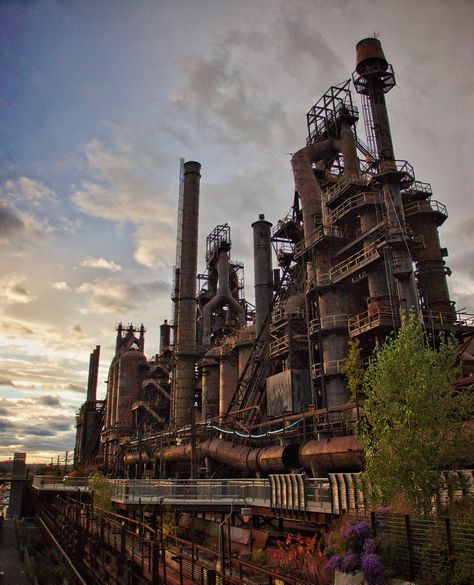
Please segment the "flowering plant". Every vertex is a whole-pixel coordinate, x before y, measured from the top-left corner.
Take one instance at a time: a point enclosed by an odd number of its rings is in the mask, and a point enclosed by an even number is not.
[[[372,532],[369,523],[364,520],[356,522],[344,519],[339,529],[331,532],[330,543],[325,553],[329,558],[326,569],[332,576],[335,571],[351,573],[361,570],[368,585],[385,585],[385,570],[377,551],[377,545],[372,536]]]
[[[277,572],[292,573],[299,575],[304,579],[311,579],[311,582],[323,585],[329,584],[330,575],[325,571],[326,559],[319,545],[316,540],[316,536],[306,537],[299,534],[296,536],[289,534],[284,542],[279,542],[276,549],[271,555],[272,560],[278,565]]]

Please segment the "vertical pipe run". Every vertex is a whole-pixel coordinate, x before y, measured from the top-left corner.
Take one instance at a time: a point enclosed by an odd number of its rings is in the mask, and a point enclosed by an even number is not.
[[[256,318],[256,336],[258,338],[269,312],[273,294],[271,230],[272,224],[266,220],[264,214],[259,214],[259,220],[252,224],[253,232],[254,254],[254,279]],[[269,331],[268,319],[261,339],[267,338]]]
[[[176,343],[176,355],[175,390],[173,401],[174,422],[177,427],[191,423],[194,400],[195,378],[196,344],[196,287],[198,243],[199,208],[200,172],[201,166],[199,162],[189,161],[184,164],[183,206],[182,215],[182,249],[179,296],[177,300],[178,304],[178,329]]]

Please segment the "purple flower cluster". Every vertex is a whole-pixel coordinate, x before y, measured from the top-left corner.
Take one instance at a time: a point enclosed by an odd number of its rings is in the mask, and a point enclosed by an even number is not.
[[[363,546],[363,550],[365,554],[372,554],[376,553],[376,543],[374,539],[372,538],[367,538],[364,543]]]
[[[342,532],[343,537],[348,540],[363,540],[370,536],[370,524],[366,521],[362,521],[356,524],[351,524],[345,527]]]
[[[351,552],[347,552],[341,559],[341,565],[340,570],[345,573],[352,573],[358,570],[359,566],[359,559],[355,554]]]
[[[331,557],[330,557],[325,567],[325,571],[329,573],[333,573],[338,570],[340,570],[341,562],[341,555],[335,555]]]
[[[369,585],[384,585],[385,581],[385,569],[378,555],[374,553],[367,553],[362,556],[361,561],[361,569],[364,576],[368,584]]]
[[[335,555],[329,559],[329,560],[325,568],[329,571],[340,571],[346,573],[353,573],[359,569],[359,559],[353,552],[348,552],[343,555]]]
[[[385,570],[380,558],[376,553],[377,545],[371,533],[371,527],[367,521],[362,521],[357,523],[348,525],[342,529],[341,536],[346,542],[344,547],[347,552],[341,553],[330,557],[326,566],[326,570],[331,573],[338,571],[345,573],[353,573],[360,569],[364,575],[367,585],[384,585],[385,581]],[[328,547],[328,553],[331,554],[331,547]]]

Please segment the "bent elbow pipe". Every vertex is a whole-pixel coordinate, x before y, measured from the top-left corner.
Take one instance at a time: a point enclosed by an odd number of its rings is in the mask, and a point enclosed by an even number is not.
[[[329,139],[327,140],[309,145],[301,149],[292,156],[291,162],[295,183],[295,187],[301,202],[305,239],[308,239],[314,228],[314,215],[322,215],[321,188],[313,172],[312,164],[316,163],[336,154],[340,151],[341,145],[340,140]]]

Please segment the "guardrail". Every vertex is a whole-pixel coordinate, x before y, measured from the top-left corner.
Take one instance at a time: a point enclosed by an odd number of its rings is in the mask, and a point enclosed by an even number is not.
[[[268,479],[259,479],[177,480],[148,480],[118,479],[110,480],[112,487],[112,501],[124,504],[192,504],[207,505],[230,504],[237,498],[243,498],[250,504],[271,508],[278,508],[283,510],[320,511],[331,512],[332,508],[330,485],[329,480],[324,478],[307,478],[298,474],[274,474]],[[66,478],[58,481],[58,477],[34,476],[33,487],[42,492],[75,492],[88,490],[88,478]]]
[[[112,500],[123,503],[145,503],[164,500],[168,501],[183,501],[191,503],[195,502],[212,504],[230,502],[237,497],[244,497],[250,502],[270,505],[270,492],[268,480],[258,479],[230,479],[208,480],[188,480],[112,480],[113,488]]]
[[[38,476],[34,475],[32,483],[32,487],[39,491],[53,491],[66,492],[77,491],[88,491],[89,488],[88,483],[90,478],[84,477],[66,477],[62,478],[57,476]]]
[[[368,311],[361,313],[350,318],[348,323],[349,335],[352,337],[368,331],[371,329],[385,325],[394,327],[393,326],[396,321],[397,316],[393,312],[377,308],[377,309],[369,313]]]

